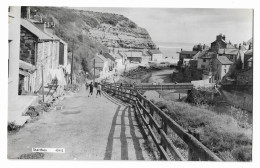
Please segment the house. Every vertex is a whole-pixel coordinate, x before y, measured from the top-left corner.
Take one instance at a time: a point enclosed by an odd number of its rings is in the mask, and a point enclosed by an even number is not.
[[[21,126],[28,120],[29,116],[24,116],[23,114],[25,113],[29,106],[33,105],[37,103],[37,96],[24,96],[18,95],[19,79],[19,67],[20,45],[20,25],[21,7],[15,6],[9,6],[8,9],[8,29],[9,27],[8,36],[8,46],[9,50],[8,55],[8,122],[14,122],[17,126]]]
[[[129,51],[125,52],[120,52],[121,55],[125,58],[126,58],[127,61],[132,62],[137,62],[141,63],[142,59],[142,52],[132,51]]]
[[[253,47],[251,43],[250,42],[249,48],[244,54],[244,69],[248,69],[253,67]]]
[[[199,52],[197,51],[185,51],[181,49],[181,52],[176,52],[179,53],[179,64],[183,65],[181,64],[183,64],[183,60],[186,59],[193,59],[193,55],[194,56]]]
[[[191,59],[189,62],[189,65],[191,69],[197,69],[198,60]]]
[[[155,61],[158,62],[162,61],[163,57],[163,55],[160,50],[148,50],[148,52],[151,56],[151,61]]]
[[[148,52],[148,50],[143,50],[142,53],[142,61],[147,62],[152,61],[152,57]]]
[[[215,41],[211,43],[211,51],[219,52],[218,51],[219,49],[228,48],[235,48],[230,42],[226,42],[226,38],[225,35],[220,34],[216,36],[216,40]]]
[[[94,58],[91,59],[92,64],[96,65],[95,66],[95,69],[99,70],[98,71],[99,74],[100,72],[100,76],[104,76],[108,71],[109,73],[109,63],[107,59],[102,55],[101,54],[97,54]],[[95,60],[95,64],[94,64],[94,60]]]
[[[110,52],[110,54],[114,59],[115,57],[115,71],[117,72],[119,70],[124,69],[123,58],[120,54],[116,52],[114,53],[115,52]]]
[[[229,60],[226,56],[219,56],[215,58],[213,64],[213,70],[216,71],[215,78],[216,80],[221,81],[223,78],[229,71],[233,63],[233,62]]]
[[[115,63],[116,60],[113,56],[108,53],[104,53],[103,56],[107,59],[109,63],[108,62],[109,66],[109,71],[113,71],[114,67],[115,69],[116,61]]]
[[[198,59],[197,65],[197,69],[202,69],[206,70],[204,69],[208,70],[210,69],[212,65],[212,61],[215,56],[216,58],[216,54],[213,52],[203,52],[198,56],[197,61]]]
[[[202,45],[203,44],[198,44],[193,46],[193,51],[205,51],[209,50],[209,46],[208,46],[204,44]]]
[[[237,63],[239,61],[243,62],[242,63],[241,69],[242,68],[243,70],[244,66],[244,53],[242,49],[241,51],[242,46],[241,48],[241,44],[237,50],[237,48],[231,49],[232,48],[224,49],[219,49],[218,54],[220,56],[225,56],[231,61],[234,63]]]
[[[60,77],[63,70],[67,65],[67,44],[62,40],[58,37],[54,35],[50,35],[37,27],[34,23],[29,20],[30,19],[21,18],[20,48],[20,65],[19,70],[20,68],[19,82],[20,86],[19,89],[21,94],[28,93],[33,93],[38,92],[42,85],[42,78],[44,81],[44,85],[51,83],[52,79],[58,76],[60,81],[59,82],[60,87],[65,85],[64,80]],[[26,64],[29,64],[36,69],[33,71],[30,69],[26,69],[30,66],[21,66]]]

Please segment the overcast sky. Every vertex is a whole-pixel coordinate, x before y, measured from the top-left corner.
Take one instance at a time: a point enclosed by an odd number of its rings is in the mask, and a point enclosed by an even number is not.
[[[252,27],[253,11],[250,9],[197,9],[193,8],[188,9],[174,8],[82,8],[83,10],[87,10],[120,14],[125,16],[147,30],[152,38],[153,42],[179,42],[204,43],[208,44],[215,40],[217,34],[222,33],[226,35],[226,40],[229,41],[229,40],[233,43],[240,43],[249,40],[252,36]]]

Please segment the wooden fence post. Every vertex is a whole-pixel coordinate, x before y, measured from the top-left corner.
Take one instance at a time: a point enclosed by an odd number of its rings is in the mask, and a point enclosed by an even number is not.
[[[166,120],[165,122],[162,118],[162,122],[161,125],[162,123],[161,128],[165,133],[167,136],[167,125]],[[164,141],[163,140],[162,135],[160,135],[161,137],[161,142],[160,142],[165,151],[167,151],[167,149]],[[162,159],[162,156],[159,157]]]
[[[198,161],[200,160],[199,157],[194,150],[190,147],[189,146],[188,153],[188,160],[191,161]],[[192,135],[198,140],[200,141],[200,135],[198,130],[194,129],[188,129],[188,133]]]

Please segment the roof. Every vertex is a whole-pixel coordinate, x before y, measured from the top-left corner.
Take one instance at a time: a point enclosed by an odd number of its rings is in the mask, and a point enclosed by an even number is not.
[[[205,55],[207,53],[204,51],[200,51],[192,57],[194,58],[192,59],[197,59]]]
[[[19,69],[30,71],[31,71],[35,70],[35,66],[31,64],[21,60],[19,60]]]
[[[98,54],[96,57],[99,57],[103,62],[104,60],[104,62],[108,60],[102,55]],[[94,57],[94,58],[95,58],[95,57]]]
[[[249,60],[248,58],[248,62],[252,62],[253,61],[253,57],[252,56]]]
[[[225,48],[227,49],[220,49],[218,50],[218,54],[222,54],[235,55],[238,53],[239,49],[233,48],[235,49],[231,48],[233,49],[229,48]]]
[[[142,57],[142,52],[119,52],[122,54],[126,56],[127,57]]]
[[[232,64],[234,63],[232,62],[225,56],[218,56],[217,59],[221,64],[225,65],[229,64],[227,65]]]
[[[152,54],[150,55],[155,54],[162,54],[160,50],[148,50],[148,53]]]
[[[120,54],[116,53],[110,53],[110,55],[114,57],[116,59],[122,59],[122,56]]]
[[[37,27],[31,22],[25,19],[22,19],[21,17],[21,23],[20,21],[21,26],[22,26],[38,37],[41,40],[53,40],[51,36],[48,35]]]
[[[108,53],[104,53],[103,56],[107,59],[111,59],[109,60],[115,61],[116,60],[113,56]]]
[[[179,53],[181,54],[187,54],[194,55],[198,53],[198,51],[184,51],[184,50]]]
[[[253,50],[251,48],[249,51],[248,49],[245,53],[245,55],[253,55]]]

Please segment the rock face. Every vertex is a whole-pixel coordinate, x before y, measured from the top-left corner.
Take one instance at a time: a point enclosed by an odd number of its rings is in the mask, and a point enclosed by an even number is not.
[[[87,20],[85,20],[86,26],[85,32],[91,39],[101,43],[107,47],[111,49],[154,49],[155,45],[146,29],[139,27],[133,22],[127,18],[122,15],[113,14],[109,13],[103,13],[87,11],[75,11],[77,15],[84,15]]]

